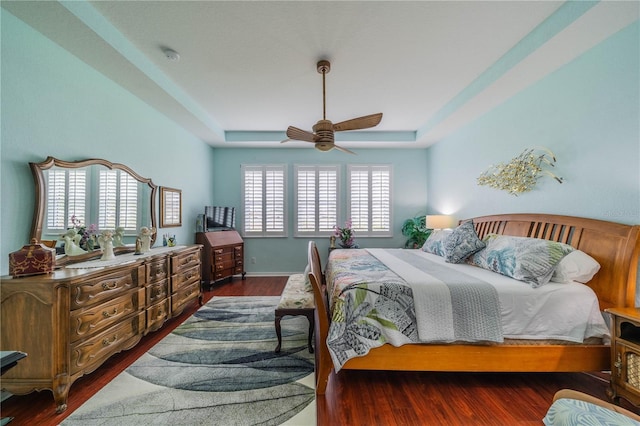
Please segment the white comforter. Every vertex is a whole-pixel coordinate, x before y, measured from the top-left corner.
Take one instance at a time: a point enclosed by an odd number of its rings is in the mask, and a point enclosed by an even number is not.
[[[556,339],[579,343],[583,342],[586,338],[595,337],[603,338],[607,343],[610,336],[609,330],[601,312],[597,298],[592,289],[582,283],[557,283],[551,282],[535,289],[526,283],[486,270],[467,264],[449,264],[441,257],[416,250],[415,253],[452,268],[456,268],[468,274],[490,283],[497,289],[500,302],[504,338],[525,339]]]

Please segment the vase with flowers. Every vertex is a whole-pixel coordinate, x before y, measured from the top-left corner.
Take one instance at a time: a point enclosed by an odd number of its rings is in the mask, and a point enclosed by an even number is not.
[[[345,222],[345,226],[343,227],[334,226],[334,233],[335,237],[339,239],[339,243],[342,248],[350,248],[354,246],[355,238],[354,236],[355,232],[352,227],[352,223],[351,218]]]
[[[74,241],[78,247],[82,249],[87,251],[91,251],[95,248],[98,231],[97,225],[93,224],[86,226],[81,221],[76,215],[72,215],[70,219],[73,226],[68,230],[75,230],[76,235]]]

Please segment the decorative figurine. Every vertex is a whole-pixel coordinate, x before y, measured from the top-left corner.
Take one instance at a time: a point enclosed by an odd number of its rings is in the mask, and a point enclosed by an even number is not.
[[[124,242],[124,228],[122,227],[118,227],[115,229],[115,233],[113,239],[113,243],[114,247],[120,247],[125,245]]]
[[[143,254],[142,249],[142,242],[139,236],[136,238],[135,247],[135,251],[134,255],[139,255]]]
[[[141,241],[141,252],[144,253],[149,252],[151,248],[151,240],[153,235],[155,234],[156,230],[155,228],[141,227],[139,237]]]
[[[333,234],[331,237],[330,235],[330,248],[332,249],[336,248],[335,244],[336,240],[336,238]]]
[[[79,240],[76,230],[72,228],[68,230],[65,234],[63,234],[62,238],[65,242],[64,249],[66,255],[71,256],[82,254],[87,252],[81,248],[75,240]]]
[[[102,248],[103,252],[102,256],[99,260],[111,260],[115,258],[113,247],[113,231],[109,230],[104,230],[98,238],[99,243]]]

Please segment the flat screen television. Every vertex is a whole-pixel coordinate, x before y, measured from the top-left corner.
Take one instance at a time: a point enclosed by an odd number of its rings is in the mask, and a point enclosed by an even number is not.
[[[235,229],[235,208],[233,207],[205,206],[205,232],[221,230],[226,230]]]

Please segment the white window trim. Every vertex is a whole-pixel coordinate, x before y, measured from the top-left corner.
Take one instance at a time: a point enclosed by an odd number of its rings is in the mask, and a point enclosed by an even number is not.
[[[288,176],[286,164],[241,164],[241,197],[242,225],[240,229],[243,237],[250,238],[288,237],[288,205],[287,201],[288,195],[287,184]],[[266,226],[265,205],[266,201],[263,197],[262,224],[262,230],[258,231],[246,231],[246,203],[245,176],[247,171],[259,171],[263,174],[262,189],[262,193],[264,196],[266,181],[263,177],[267,171],[281,171],[283,175],[283,192],[282,196],[283,204],[283,209],[282,214],[283,216],[282,231],[270,231],[266,230]]]
[[[389,172],[389,210],[388,214],[389,218],[388,227],[388,231],[372,231],[372,219],[370,214],[366,231],[360,230],[356,230],[356,234],[357,238],[370,237],[393,237],[393,165],[389,164],[349,164],[347,167],[347,194],[346,219],[354,219],[351,217],[351,206],[352,202],[351,198],[352,174],[353,171],[367,171],[369,184],[368,205],[369,203],[368,212],[372,211],[371,205],[372,201],[371,192],[371,175],[374,170],[383,170]]]
[[[326,237],[333,234],[333,226],[338,224],[338,221],[341,215],[341,185],[340,166],[336,165],[317,165],[295,164],[294,169],[294,237]],[[298,180],[300,171],[314,171],[316,179],[315,184],[316,189],[315,194],[315,226],[313,231],[301,231],[298,227],[298,207],[299,184]],[[320,204],[318,199],[320,191],[318,187],[319,183],[318,176],[321,171],[326,171],[335,172],[336,180],[336,194],[335,205],[336,213],[334,222],[331,229],[324,230],[320,230]]]

